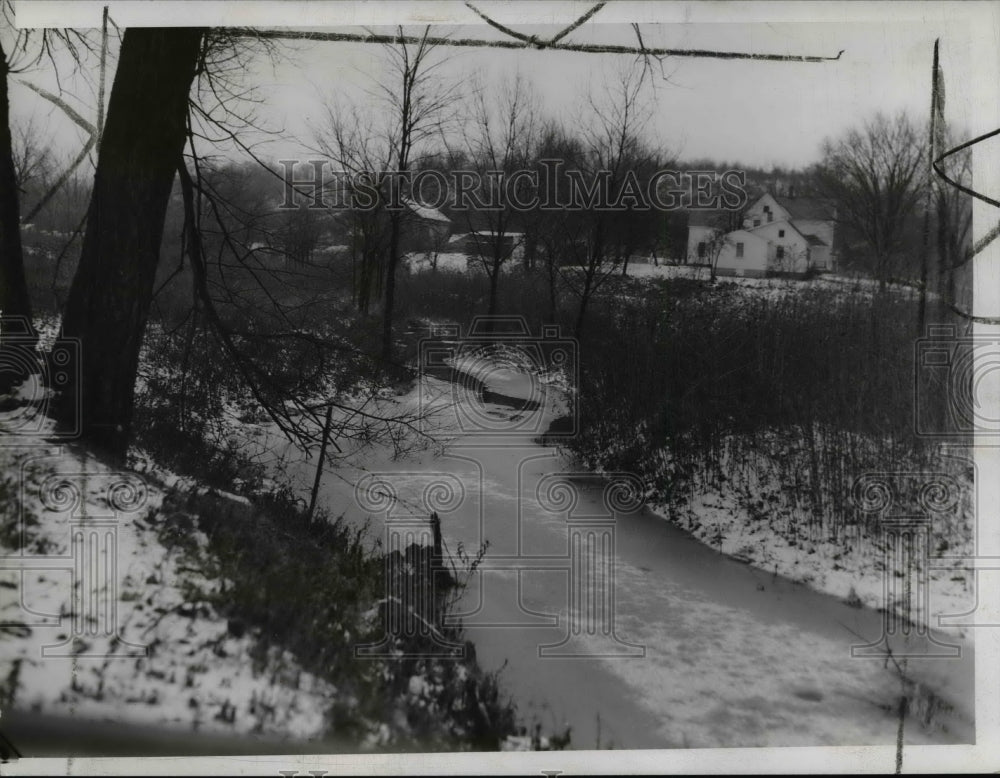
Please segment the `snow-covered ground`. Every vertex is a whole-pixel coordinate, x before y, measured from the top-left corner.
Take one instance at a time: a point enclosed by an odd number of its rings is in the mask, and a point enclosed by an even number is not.
[[[933,466],[899,462],[881,472],[852,474],[844,492],[853,492],[861,483],[870,482],[876,495],[893,495],[882,511],[862,512],[854,494],[845,495],[846,508],[833,509],[834,498],[827,486],[822,499],[827,502],[822,525],[813,520],[811,501],[798,495],[787,474],[793,463],[802,461],[805,444],[782,436],[758,438],[749,456],[746,443],[722,447],[719,464],[720,479],[707,477],[704,472],[685,473],[682,489],[675,493],[648,490],[647,505],[653,512],[723,554],[855,605],[894,613],[909,621],[972,642],[967,627],[952,625],[953,617],[970,612],[975,605],[974,576],[967,563],[976,554],[977,500],[970,454],[960,449],[942,451]],[[887,552],[886,536],[879,529],[887,519],[891,527],[894,515],[916,518],[920,529],[911,560]],[[636,430],[634,438],[646,442],[649,474],[657,473],[671,482],[675,466],[668,448],[656,449],[645,434]],[[919,506],[916,495],[923,489],[941,488],[948,505],[937,513]],[[927,586],[905,599],[901,583],[908,574],[913,585]],[[866,443],[860,435],[853,443],[861,451]]]
[[[760,278],[717,275],[717,284],[733,284],[757,292],[784,293],[820,289],[827,291],[849,293],[853,296],[862,295],[871,296],[879,287],[878,280],[860,276],[854,277],[831,273],[824,273],[812,279],[801,279],[786,277],[770,277]],[[652,279],[687,279],[707,281],[711,278],[708,266],[664,264],[655,265],[650,262],[634,261],[628,265],[627,273],[628,277]],[[916,288],[902,284],[894,283],[886,286],[894,294],[906,297],[916,297],[919,293]],[[936,293],[928,293],[928,298],[935,299]]]
[[[357,705],[356,690],[343,690],[303,669],[292,653],[265,644],[257,628],[222,614],[212,602],[224,602],[230,583],[218,575],[219,564],[195,516],[186,510],[187,496],[208,491],[198,479],[175,474],[134,451],[130,471],[114,471],[78,445],[60,445],[52,421],[39,417],[43,405],[20,406],[0,414],[0,497],[4,509],[0,532],[0,587],[7,591],[0,601],[0,704],[13,716],[19,710],[61,718],[148,725],[161,732],[265,736],[272,739],[329,741],[332,709]],[[408,732],[407,712],[423,710],[430,718],[439,705],[463,705],[474,663],[459,664],[448,691],[432,672],[410,676],[406,696],[393,700],[385,721],[360,719],[364,732],[354,745],[360,751],[392,746],[400,732]],[[267,425],[240,423],[238,409],[231,409],[224,426],[238,439],[260,448],[268,443]],[[540,736],[510,737],[500,744],[504,751],[560,747],[558,742]],[[18,393],[37,402],[47,393],[33,381]],[[215,496],[247,506],[247,497],[211,490]],[[378,619],[377,601],[361,618]],[[409,404],[418,405],[415,388],[409,394]],[[392,398],[380,398],[375,404],[395,404]],[[39,422],[28,433],[25,419]]]
[[[812,279],[802,279],[787,277],[770,277],[760,278],[719,275],[715,283],[722,285],[734,285],[754,294],[773,297],[815,290],[823,290],[831,293],[870,298],[879,288],[879,281],[867,277],[824,273]],[[480,263],[470,260],[467,253],[446,251],[438,253],[416,252],[406,255],[404,262],[411,272],[425,272],[434,270],[464,273],[482,271]],[[654,264],[650,261],[639,259],[630,261],[627,270],[627,277],[639,279],[687,279],[708,282],[710,278],[710,268],[700,265]],[[916,298],[919,292],[915,287],[892,282],[886,288],[895,296]],[[513,273],[520,268],[520,262],[508,261],[501,266],[502,273]],[[928,292],[928,299],[937,299],[936,293]],[[570,272],[578,269],[569,266],[565,271]]]
[[[281,737],[306,738],[322,735],[326,727],[325,714],[337,692],[331,685],[301,670],[292,656],[272,649],[262,662],[254,631],[221,616],[207,600],[225,583],[204,573],[210,566],[206,538],[182,510],[165,510],[166,487],[149,476],[113,471],[78,447],[47,444],[52,425],[47,421],[33,434],[18,434],[10,412],[0,417],[0,470],[3,474],[4,530],[0,547],[0,584],[4,589],[0,643],[0,680],[7,706],[49,714],[153,724],[178,730],[241,734],[253,732]],[[18,550],[18,523],[24,528],[25,546]],[[170,541],[180,533],[195,545],[175,543]]]
[[[433,255],[423,252],[417,252],[407,256],[406,263],[412,272],[425,272],[435,268],[442,271],[461,272],[467,272],[470,267],[467,254],[459,252],[444,252]]]
[[[898,584],[887,594],[887,582],[901,581],[906,572],[895,557],[885,555],[876,535],[831,537],[829,533],[811,531],[805,511],[797,515],[781,515],[771,506],[753,516],[745,498],[731,489],[700,483],[683,506],[654,501],[650,507],[659,515],[677,524],[707,545],[769,573],[774,573],[853,604],[896,612],[925,627],[943,631],[961,639],[970,639],[967,628],[941,626],[938,618],[968,613],[975,604],[972,575],[963,565],[963,557],[973,556],[972,515],[964,515],[953,533],[946,555],[931,546],[923,559],[918,548],[912,581],[927,580],[928,601],[922,601],[916,588],[910,601],[905,600]]]

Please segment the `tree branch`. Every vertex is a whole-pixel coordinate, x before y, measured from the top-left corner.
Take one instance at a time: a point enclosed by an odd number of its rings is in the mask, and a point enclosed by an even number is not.
[[[266,39],[369,43],[374,44],[420,44],[486,48],[490,47],[520,50],[538,47],[539,42],[530,38],[512,41],[506,40],[495,41],[472,38],[425,37],[421,36],[324,32],[285,30],[259,30],[248,28],[233,28],[232,35]],[[839,60],[845,50],[840,50],[836,56],[804,55],[790,55],[699,49],[651,48],[609,44],[580,44],[559,42],[555,43],[546,42],[541,48],[591,54],[623,54],[660,57],[690,57],[723,59],[792,62],[822,62]]]

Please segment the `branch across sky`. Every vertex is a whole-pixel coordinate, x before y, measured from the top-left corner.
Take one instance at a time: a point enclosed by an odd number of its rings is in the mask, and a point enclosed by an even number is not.
[[[609,169],[583,170],[567,167],[562,159],[543,159],[535,166],[511,171],[462,169],[445,171],[432,168],[415,171],[337,171],[328,160],[279,160],[284,172],[284,190],[280,209],[292,209],[304,206],[315,209],[401,210],[414,202],[426,208],[466,211],[517,211],[521,212],[563,210],[598,211],[657,210],[741,210],[748,202],[745,171],[688,170],[659,169],[645,174],[632,169],[622,172]]]

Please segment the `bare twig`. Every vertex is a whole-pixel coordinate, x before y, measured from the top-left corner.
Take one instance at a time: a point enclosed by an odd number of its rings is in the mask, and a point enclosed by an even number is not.
[[[606,5],[606,2],[598,2],[588,11],[549,40],[549,45],[554,44],[584,24]]]

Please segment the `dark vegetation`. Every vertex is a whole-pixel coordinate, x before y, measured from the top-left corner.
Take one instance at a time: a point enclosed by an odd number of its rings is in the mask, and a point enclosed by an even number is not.
[[[626,310],[608,311],[583,353],[579,412],[581,432],[569,445],[587,466],[634,471],[648,480],[661,497],[681,501],[697,485],[723,485],[757,498],[774,499],[768,509],[806,514],[819,530],[835,533],[857,518],[851,499],[853,480],[867,472],[933,469],[938,443],[916,435],[914,415],[917,374],[914,369],[916,300],[910,295],[862,295],[807,288],[770,300],[725,283],[707,289],[685,282],[667,282]],[[944,387],[921,385],[940,414],[946,409]],[[938,309],[936,321],[947,321],[947,312]]]
[[[302,668],[337,686],[337,701],[327,715],[330,734],[354,748],[374,737],[369,747],[394,751],[453,750],[496,750],[504,737],[518,732],[514,703],[502,697],[497,676],[477,667],[473,645],[463,639],[461,626],[444,623],[459,578],[470,572],[433,564],[427,548],[415,546],[384,557],[365,547],[365,533],[319,515],[311,522],[293,502],[273,496],[248,505],[210,493],[202,496],[174,493],[164,503],[161,532],[169,544],[185,544],[197,554],[192,530],[199,529],[209,537],[206,574],[224,583],[212,602],[228,619],[231,634],[252,630],[258,635],[257,649],[262,670],[271,646],[292,652]],[[356,656],[356,646],[379,645],[378,657]],[[450,656],[440,648],[443,642],[453,646]]]

